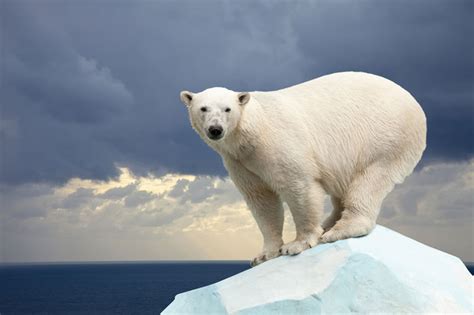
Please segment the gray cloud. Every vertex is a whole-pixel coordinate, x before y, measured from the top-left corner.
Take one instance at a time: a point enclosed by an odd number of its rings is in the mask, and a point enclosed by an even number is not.
[[[218,188],[215,188],[213,185],[214,178],[208,177],[200,178],[200,180],[195,180],[189,183],[187,192],[183,194],[182,202],[190,201],[192,203],[198,203],[203,201],[210,197],[212,197],[222,191]]]
[[[76,191],[66,197],[61,203],[57,205],[60,208],[73,209],[81,206],[85,204],[90,204],[94,197],[93,190],[91,189],[82,188],[78,188]]]
[[[225,175],[219,156],[208,148],[190,128],[185,107],[177,100],[180,89],[198,91],[211,86],[224,86],[237,90],[271,90],[298,83],[326,73],[344,70],[359,70],[377,73],[394,80],[413,93],[425,109],[429,120],[428,149],[423,164],[439,160],[466,160],[474,154],[472,141],[474,121],[472,88],[474,68],[471,18],[474,10],[471,1],[332,2],[328,1],[279,2],[267,1],[215,2],[148,2],[128,3],[112,6],[99,2],[75,3],[51,1],[6,1],[2,5],[3,68],[4,77],[1,89],[2,114],[0,131],[2,182],[12,184],[43,181],[63,183],[72,177],[106,179],[117,175],[115,164],[129,166],[138,174],[177,172],[192,174]]]
[[[131,208],[136,207],[147,202],[156,198],[156,196],[155,195],[145,191],[136,191],[126,197],[124,201],[125,206]]]
[[[41,218],[46,216],[48,211],[50,208],[53,201],[50,197],[54,192],[54,187],[47,184],[26,184],[24,185],[20,185],[16,187],[12,187],[5,185],[0,185],[0,216],[3,220],[0,225],[0,231],[5,221],[5,218],[21,219],[21,220],[33,217],[37,217]]]
[[[108,190],[99,196],[105,199],[111,199],[115,200],[117,199],[121,199],[129,195],[134,192],[137,188],[136,184],[131,184],[124,187],[118,187],[112,188]]]
[[[182,196],[187,188],[188,188],[190,181],[185,179],[179,179],[177,183],[171,191],[170,190],[169,196],[176,198]]]

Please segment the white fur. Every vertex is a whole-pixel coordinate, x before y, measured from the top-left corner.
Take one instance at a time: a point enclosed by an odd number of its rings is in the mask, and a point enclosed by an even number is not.
[[[181,98],[188,106],[192,126],[209,145],[220,154],[231,178],[244,197],[263,235],[264,244],[262,253],[253,260],[254,265],[283,254],[296,254],[320,242],[331,242],[341,239],[366,235],[373,229],[383,200],[393,187],[411,173],[421,157],[426,145],[426,118],[420,106],[408,92],[393,82],[375,75],[358,72],[344,72],[324,76],[304,83],[276,91],[248,93],[243,103],[238,100],[241,94],[222,88],[212,88],[199,93],[182,92]],[[282,245],[283,212],[282,201],[288,204],[295,222],[297,234],[295,241]],[[225,132],[223,138],[216,141],[207,138],[206,129],[213,124],[220,124]],[[333,213],[321,223],[325,193],[330,195],[334,208]],[[210,111],[200,112],[202,106],[208,107]],[[225,112],[225,108],[230,108],[231,112]]]

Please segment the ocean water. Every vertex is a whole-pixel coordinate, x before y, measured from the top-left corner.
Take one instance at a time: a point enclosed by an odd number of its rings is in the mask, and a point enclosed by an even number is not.
[[[115,263],[47,264],[0,265],[0,315],[17,314],[159,314],[166,306],[172,302],[176,294],[210,284],[228,277],[250,268],[249,263],[240,261],[224,262],[216,262],[163,262]]]
[[[237,261],[227,262],[175,262],[89,263],[0,265],[0,315],[17,314],[159,314],[173,299],[176,294],[210,284],[250,268],[248,262]],[[471,275],[474,271],[474,265],[468,264]]]

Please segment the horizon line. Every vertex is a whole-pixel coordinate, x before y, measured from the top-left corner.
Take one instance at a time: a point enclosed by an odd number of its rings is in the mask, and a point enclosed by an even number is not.
[[[20,261],[4,262],[0,262],[0,266],[15,265],[48,265],[71,264],[107,264],[144,263],[142,264],[151,263],[237,263],[247,263],[251,260],[242,260],[220,259],[195,259],[191,260],[177,259],[165,259],[161,260],[100,260],[68,261],[70,260],[62,261]],[[474,265],[474,261],[462,261],[464,265]]]
[[[44,264],[105,264],[135,263],[187,263],[191,262],[196,263],[204,263],[202,262],[212,263],[241,262],[246,263],[251,260],[242,260],[220,259],[193,259],[189,260],[179,259],[164,259],[162,260],[81,260],[75,261],[71,260],[59,261],[16,261],[0,262],[0,266],[11,265],[24,265],[33,264],[35,265]]]

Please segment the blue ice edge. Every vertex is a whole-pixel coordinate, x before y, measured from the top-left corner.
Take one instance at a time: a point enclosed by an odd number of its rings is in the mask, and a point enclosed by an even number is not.
[[[379,225],[368,236],[319,245],[296,256],[283,256],[208,286],[176,295],[175,299],[161,314],[312,314],[335,313],[474,313],[473,294],[474,290],[472,276],[460,259],[425,245]]]

